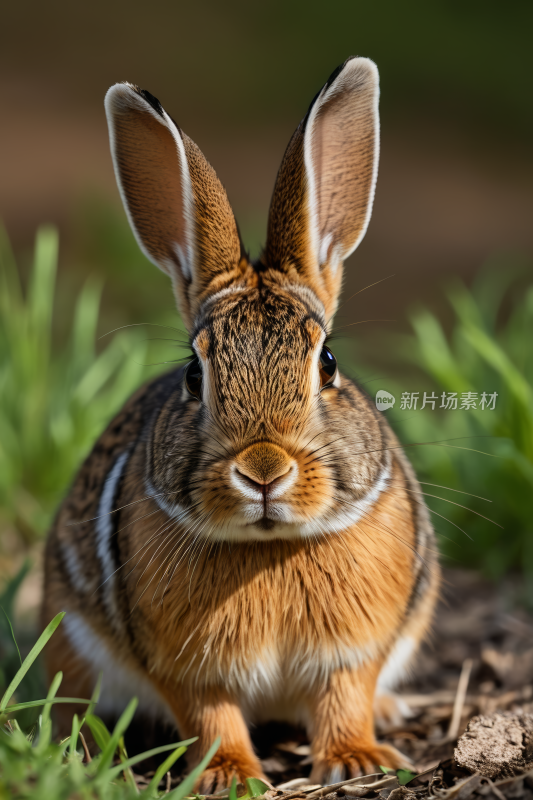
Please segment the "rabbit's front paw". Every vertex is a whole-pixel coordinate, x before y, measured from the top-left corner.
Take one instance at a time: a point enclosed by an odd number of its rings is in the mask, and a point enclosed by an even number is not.
[[[327,785],[368,774],[375,773],[382,766],[394,769],[409,768],[411,765],[408,759],[391,745],[374,743],[367,746],[363,745],[354,746],[353,750],[343,753],[332,753],[315,760],[312,772],[310,777],[311,783],[319,783],[323,785]]]
[[[195,786],[195,792],[199,794],[206,795],[214,794],[230,786],[234,776],[238,782],[244,783],[245,779],[252,777],[267,780],[263,773],[259,763],[254,760],[243,760],[233,757],[224,758],[223,756],[216,759],[216,763],[212,762],[209,768],[203,772]]]

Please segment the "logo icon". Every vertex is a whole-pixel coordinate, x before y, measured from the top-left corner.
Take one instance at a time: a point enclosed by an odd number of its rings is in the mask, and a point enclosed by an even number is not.
[[[393,407],[395,403],[395,397],[391,394],[383,390],[379,390],[376,394],[375,401],[377,409],[381,411],[385,411]]]

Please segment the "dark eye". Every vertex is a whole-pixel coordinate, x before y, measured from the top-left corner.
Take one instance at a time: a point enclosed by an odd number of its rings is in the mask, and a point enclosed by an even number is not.
[[[188,392],[194,397],[201,400],[202,388],[202,371],[200,362],[197,356],[187,365],[185,372],[185,382]]]
[[[337,363],[336,359],[328,347],[324,346],[322,349],[320,356],[320,368],[321,388],[324,388],[333,384],[337,373]]]

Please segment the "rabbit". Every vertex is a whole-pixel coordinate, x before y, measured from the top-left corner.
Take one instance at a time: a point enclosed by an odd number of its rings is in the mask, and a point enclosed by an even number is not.
[[[141,387],[107,428],[83,464],[49,534],[46,548],[43,623],[63,609],[66,617],[45,650],[49,677],[62,669],[64,697],[89,697],[99,672],[103,671],[100,713],[120,709],[135,694],[144,709],[175,724],[182,737],[199,737],[188,753],[190,766],[197,764],[219,734],[222,744],[195,788],[208,794],[229,786],[232,778],[265,777],[251,742],[249,724],[275,718],[305,725],[312,745],[312,783],[334,782],[372,771],[377,764],[399,769],[409,763],[394,747],[376,740],[374,710],[386,717],[398,713],[391,693],[429,629],[439,587],[439,569],[433,532],[417,479],[384,415],[361,388],[339,371],[328,337],[341,290],[343,263],[363,238],[370,218],[379,163],[378,68],[369,58],[350,57],[326,81],[290,141],[275,182],[264,251],[254,264],[247,257],[224,189],[207,160],[150,93],[126,82],[112,86],[105,99],[112,157],[121,197],[136,240],[146,257],[168,274],[192,348],[189,362]],[[60,732],[66,736],[75,707],[63,705],[56,713]]]

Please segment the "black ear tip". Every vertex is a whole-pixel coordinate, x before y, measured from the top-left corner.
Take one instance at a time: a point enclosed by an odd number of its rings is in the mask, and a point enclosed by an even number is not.
[[[358,56],[349,56],[344,62],[335,69],[329,77],[325,84],[324,89],[328,89],[347,65],[347,64],[355,59],[361,58]]]
[[[305,123],[316,101],[322,92],[324,92],[328,90],[349,63],[355,59],[359,59],[359,56],[349,56],[346,60],[333,71],[322,88],[317,93],[313,99],[308,109],[304,122]],[[362,60],[369,61],[366,58]]]
[[[150,92],[135,85],[131,86],[156,112],[159,116],[164,117],[164,110],[159,100],[153,95]]]
[[[308,116],[315,103],[321,92],[328,89],[336,79],[345,67],[347,63],[358,56],[349,56],[343,63],[337,67],[335,69],[331,74],[324,85],[317,93],[310,104],[306,116]]]
[[[342,64],[335,68],[335,69],[328,78],[323,88],[328,89],[336,79],[341,72],[345,68],[346,63],[354,57],[350,57]]]

